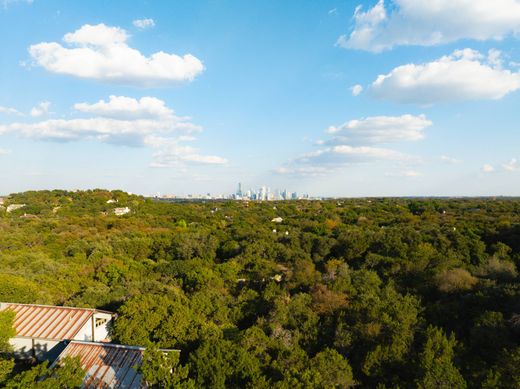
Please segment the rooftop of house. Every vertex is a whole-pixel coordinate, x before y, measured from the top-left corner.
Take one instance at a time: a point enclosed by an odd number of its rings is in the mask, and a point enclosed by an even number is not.
[[[81,366],[85,373],[83,388],[141,388],[142,375],[137,371],[142,362],[144,348],[138,347],[105,343],[99,343],[79,341],[71,341],[62,352],[55,363],[58,363],[60,359],[67,357],[79,357]]]
[[[80,308],[60,306],[53,306],[30,304],[4,303],[0,303],[0,311],[7,310],[15,311],[16,316],[13,325],[16,331],[17,337],[22,337],[55,340],[62,340],[73,339],[94,314],[103,314],[115,316],[115,313],[89,308]]]

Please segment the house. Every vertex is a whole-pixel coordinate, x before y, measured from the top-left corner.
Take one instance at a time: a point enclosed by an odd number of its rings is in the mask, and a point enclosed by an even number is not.
[[[274,218],[270,221],[276,223],[281,223],[283,222],[283,218],[279,217],[275,217],[277,218]]]
[[[53,365],[57,364],[62,359],[66,357],[79,357],[81,366],[85,373],[84,381],[81,388],[126,388],[130,389],[135,388],[142,388],[147,386],[142,381],[142,376],[139,372],[138,369],[142,362],[144,348],[132,346],[120,345],[105,343],[97,343],[72,340],[65,348],[58,357]]]
[[[130,212],[130,208],[126,207],[123,207],[119,208],[115,208],[114,210],[114,214],[117,216],[121,216],[129,213]]]
[[[25,204],[10,204],[12,205],[8,205],[6,211],[9,213],[24,207],[27,205]]]
[[[97,341],[106,342],[110,340],[109,329],[112,324],[115,314],[111,312],[87,308],[78,308],[29,304],[0,303],[0,311],[9,310],[15,312],[14,327],[17,335],[10,340],[16,358],[21,359],[35,358],[39,360],[53,360],[64,350],[67,340]]]

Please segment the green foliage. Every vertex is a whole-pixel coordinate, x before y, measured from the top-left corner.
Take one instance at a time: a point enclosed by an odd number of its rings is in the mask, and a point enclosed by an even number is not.
[[[15,312],[8,310],[0,311],[0,355],[11,352],[11,346],[9,343],[9,339],[15,336],[16,333],[13,327],[14,317],[15,319]]]
[[[39,290],[37,286],[32,282],[21,277],[8,274],[0,274],[0,301],[7,302],[34,303],[38,301]]]
[[[23,372],[15,376],[6,384],[6,388],[11,389],[57,389],[67,389],[80,388],[82,384],[85,373],[81,368],[79,358],[75,358],[65,357],[55,368],[50,368],[47,362],[37,365],[31,369]]]
[[[340,355],[335,349],[326,348],[311,359],[310,364],[309,375],[313,378],[313,383],[316,388],[350,388],[355,386],[356,382],[354,381],[352,369],[347,360]]]
[[[232,341],[216,338],[205,340],[190,357],[190,369],[193,373],[197,387],[226,388],[231,387],[236,388],[251,387],[255,387],[254,383],[261,377],[260,363],[256,358],[241,348],[235,346]]]
[[[113,334],[117,340],[124,344],[145,346],[154,343],[159,343],[163,347],[172,348],[186,346],[187,342],[196,338],[197,325],[194,321],[193,314],[187,305],[187,300],[180,295],[181,291],[167,296],[140,295],[129,300],[120,308],[119,316],[115,323]]]
[[[12,374],[13,370],[15,366],[14,360],[9,358],[5,359],[4,358],[0,359],[0,386],[4,386]]]
[[[0,386],[8,379],[12,372],[14,367],[14,362],[10,354],[11,354],[12,348],[9,342],[10,338],[14,337],[16,333],[13,327],[13,324],[15,316],[14,312],[8,310],[4,311],[0,311]]]
[[[179,363],[180,352],[176,351],[160,351],[156,346],[151,346],[145,350],[143,357],[142,365],[140,369],[144,380],[150,387],[171,388],[195,389],[194,381],[188,378],[189,370],[187,366],[181,366]]]
[[[417,386],[422,389],[437,389],[466,388],[466,383],[459,371],[453,363],[454,349],[457,343],[452,333],[448,338],[440,328],[429,326],[426,333],[427,340],[419,360],[419,368],[421,372],[421,377],[417,381]]]
[[[151,347],[142,368],[147,380],[155,386],[275,388],[368,387],[513,387],[518,386],[518,346],[520,339],[520,289],[518,270],[520,263],[520,199],[353,199],[322,201],[250,202],[177,202],[157,201],[116,191],[94,190],[81,192],[34,191],[10,195],[6,204],[27,204],[23,210],[0,214],[0,301],[83,306],[114,310],[118,315],[112,336],[116,342]],[[15,379],[6,341],[12,334],[0,315],[0,343],[4,344],[0,368],[0,379],[11,385],[33,385],[39,377],[58,377],[41,366]],[[114,207],[130,207],[131,213],[122,217],[114,216]],[[274,234],[272,219],[279,216],[284,219]],[[161,353],[156,348],[180,349],[182,353]]]

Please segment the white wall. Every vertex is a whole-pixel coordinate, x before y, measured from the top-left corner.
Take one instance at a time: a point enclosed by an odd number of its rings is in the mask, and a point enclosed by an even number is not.
[[[74,338],[74,340],[87,341],[103,341],[108,340],[109,334],[109,327],[111,324],[112,317],[110,314],[100,313],[95,313],[90,320],[87,321]],[[93,322],[95,327],[95,322],[97,318],[102,318],[107,320],[106,324],[101,326],[94,329],[94,340],[92,337],[92,332]]]
[[[34,357],[41,361],[44,360],[54,360],[65,347],[65,342],[41,339],[21,338],[17,337],[10,339],[10,343],[13,347],[15,358],[20,359],[28,359]]]

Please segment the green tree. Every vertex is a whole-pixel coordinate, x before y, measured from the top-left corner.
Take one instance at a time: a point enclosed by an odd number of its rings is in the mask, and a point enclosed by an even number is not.
[[[13,323],[15,316],[14,312],[8,310],[0,312],[0,386],[4,383],[11,373],[14,367],[14,361],[11,354],[12,348],[9,342],[10,339],[16,335],[15,329],[13,327]]]
[[[420,356],[419,365],[421,376],[416,382],[418,387],[422,389],[449,389],[456,388],[463,389],[467,387],[466,382],[453,362],[454,353],[454,349],[457,343],[453,334],[447,337],[442,329],[431,326],[427,330],[426,335],[427,339],[423,351]]]
[[[50,368],[47,361],[38,365],[29,370],[23,372],[17,375],[7,382],[6,387],[8,389],[76,389],[82,386],[85,374],[80,365],[79,357],[72,358],[66,357],[58,363],[57,367]]]
[[[145,350],[143,357],[143,361],[140,370],[143,376],[143,380],[149,385],[153,387],[169,389],[174,388],[195,389],[195,382],[188,378],[189,370],[188,366],[183,366],[179,364],[180,352],[174,350],[165,352],[159,349],[154,345]]]
[[[314,383],[317,388],[350,388],[356,385],[351,367],[347,360],[336,351],[334,349],[326,348],[325,350],[318,353],[310,362],[310,374],[313,378]]]

